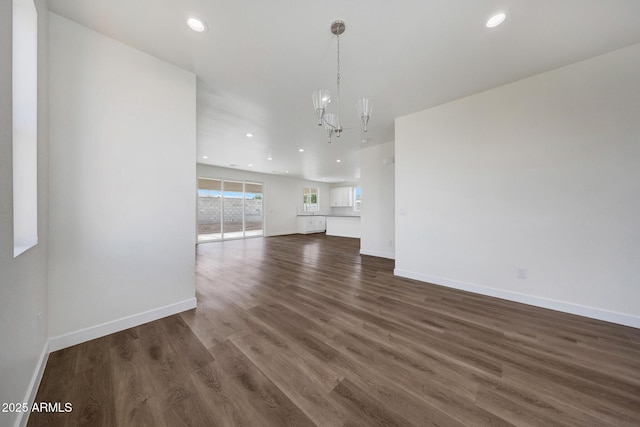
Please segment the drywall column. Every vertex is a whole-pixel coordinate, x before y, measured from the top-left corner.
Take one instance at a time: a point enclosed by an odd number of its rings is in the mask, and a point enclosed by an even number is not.
[[[50,19],[50,281],[51,346],[55,349],[191,307],[195,304],[195,246],[196,84],[194,75],[52,13]]]
[[[361,216],[361,254],[376,256],[393,259],[395,255],[394,245],[395,241],[395,222],[394,218],[395,200],[395,167],[394,163],[395,149],[394,141],[362,149],[360,153],[361,181],[363,206]]]

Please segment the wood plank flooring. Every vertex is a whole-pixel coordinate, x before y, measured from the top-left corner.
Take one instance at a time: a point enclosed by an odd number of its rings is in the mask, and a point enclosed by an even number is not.
[[[35,401],[72,402],[73,412],[62,414],[31,414],[28,426],[396,426],[482,426],[487,425],[548,426],[640,426],[640,330],[436,286],[392,276],[394,261],[359,255],[359,240],[315,234],[239,240],[197,246],[197,309],[52,353]]]

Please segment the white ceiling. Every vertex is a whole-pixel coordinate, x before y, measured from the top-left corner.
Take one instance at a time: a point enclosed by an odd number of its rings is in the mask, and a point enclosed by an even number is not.
[[[640,0],[400,0],[395,2],[372,0],[48,0],[51,11],[197,74],[197,142],[198,162],[268,173],[274,173],[330,182],[359,180],[359,149],[394,140],[394,118],[635,43],[640,42]],[[311,101],[312,90],[326,88],[335,93],[336,41],[328,28],[335,19],[346,21],[346,31],[341,37],[342,125],[351,128],[329,145],[324,131],[317,124]],[[356,99],[365,96],[373,99],[373,111],[368,133],[362,133],[355,108]],[[186,26],[187,17],[197,17],[208,24],[208,33],[195,33]],[[484,28],[486,20],[499,10],[507,13],[506,22],[494,29]],[[245,137],[249,131],[256,137]]]

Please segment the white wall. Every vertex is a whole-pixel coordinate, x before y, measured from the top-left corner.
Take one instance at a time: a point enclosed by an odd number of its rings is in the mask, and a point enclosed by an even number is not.
[[[395,220],[394,216],[395,206],[395,165],[393,161],[395,153],[395,142],[390,142],[362,149],[360,153],[361,183],[362,192],[361,235],[361,254],[390,258],[395,258]]]
[[[41,1],[37,1],[39,42],[38,67],[38,225],[40,237],[38,244],[14,259],[13,241],[12,152],[12,121],[11,72],[12,68],[11,33],[12,1],[1,1],[0,6],[0,304],[0,402],[28,402],[35,392],[39,381],[40,367],[44,367],[47,347],[47,318],[48,194],[47,177],[48,173],[47,122],[48,118],[47,87],[47,27],[48,17],[46,8]],[[20,421],[17,413],[0,413],[0,425],[9,426]]]
[[[396,119],[396,274],[577,313],[640,327],[640,156],[640,45],[635,45],[414,114]],[[527,279],[516,278],[518,268],[527,268]]]
[[[50,306],[52,347],[60,347],[130,326],[124,319],[169,306],[171,311],[195,303],[195,191],[196,80],[194,75],[59,16],[50,14]]]
[[[324,212],[330,212],[330,192],[329,185],[325,183],[298,179],[277,175],[272,175],[201,164],[197,164],[197,176],[205,178],[217,178],[243,180],[251,180],[264,183],[265,201],[264,211],[265,215],[265,236],[271,236],[297,233],[297,210],[302,209],[303,193],[303,187],[308,186],[319,188],[320,209]]]

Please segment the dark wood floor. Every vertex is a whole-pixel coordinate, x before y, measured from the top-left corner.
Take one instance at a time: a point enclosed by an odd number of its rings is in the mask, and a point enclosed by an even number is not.
[[[640,330],[393,277],[393,261],[358,255],[359,240],[317,235],[251,239],[199,245],[197,252],[197,309],[144,325],[51,354],[36,401],[72,402],[73,412],[66,414],[32,414],[28,426],[283,426],[411,425],[422,426],[517,425],[640,426]]]

